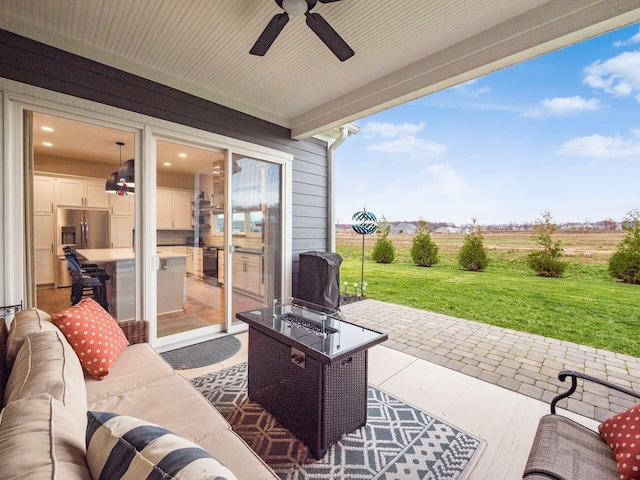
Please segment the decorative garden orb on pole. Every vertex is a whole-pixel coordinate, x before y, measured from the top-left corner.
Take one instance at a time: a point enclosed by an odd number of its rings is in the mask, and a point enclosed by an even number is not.
[[[377,217],[371,212],[367,212],[364,207],[363,210],[353,214],[352,219],[352,229],[357,233],[362,235],[362,258],[361,281],[361,292],[363,291],[364,279],[364,255],[365,239],[364,235],[375,233],[377,228]]]

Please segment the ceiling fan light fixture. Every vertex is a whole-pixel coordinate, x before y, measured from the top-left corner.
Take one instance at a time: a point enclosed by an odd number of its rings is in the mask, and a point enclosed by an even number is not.
[[[306,1],[307,0],[282,0],[282,7],[289,15],[296,16],[302,16],[310,9]]]
[[[350,58],[354,55],[354,51],[350,47],[320,14],[310,12],[316,5],[318,1],[322,3],[331,3],[341,1],[341,0],[275,0],[275,3],[285,11],[276,15],[272,18],[254,44],[249,53],[258,56],[264,56],[274,42],[289,20],[289,16],[305,16],[307,25],[331,51],[340,61],[344,61]]]

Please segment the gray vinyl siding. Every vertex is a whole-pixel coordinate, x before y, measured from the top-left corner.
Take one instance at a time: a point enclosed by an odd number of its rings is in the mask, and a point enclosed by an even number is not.
[[[328,211],[327,186],[328,181],[327,168],[326,145],[323,150],[315,152],[306,151],[297,156],[293,166],[293,186],[292,190],[293,216],[293,263],[292,268],[293,276],[292,280],[294,297],[297,291],[299,254],[309,251],[327,251],[327,215]]]
[[[293,237],[292,241],[293,259],[293,288],[296,292],[299,254],[310,250],[327,251],[327,144],[319,139],[291,140],[291,130],[180,91],[14,34],[0,28],[0,76],[9,79],[177,123],[253,143],[289,153],[294,156],[293,169]]]

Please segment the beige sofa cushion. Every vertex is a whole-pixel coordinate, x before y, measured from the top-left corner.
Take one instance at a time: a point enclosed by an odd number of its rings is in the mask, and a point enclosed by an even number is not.
[[[84,435],[79,435],[75,422],[63,405],[48,394],[41,394],[16,401],[6,406],[0,415],[0,470],[2,478],[38,480],[60,480],[91,479],[85,460],[85,442]]]
[[[234,473],[238,480],[255,480],[259,479],[264,480],[268,479],[275,480],[280,479],[249,446],[235,433],[231,430],[225,430],[200,441],[197,445],[210,452],[221,461]]]
[[[254,452],[231,429],[224,417],[185,379],[177,374],[173,374],[129,391],[88,404],[89,410],[113,412],[134,417],[159,425],[196,444],[203,448],[230,469],[239,480],[274,479],[278,478]]]
[[[222,430],[229,428],[229,424],[224,418],[198,391],[193,388],[189,382],[177,374],[173,374],[129,391],[89,404],[88,409],[92,411],[112,412],[133,417],[159,425],[193,442],[197,443],[203,439]]]
[[[106,398],[112,397],[148,384],[165,377],[175,375],[171,366],[162,359],[148,343],[129,345],[120,355],[112,366],[109,374],[99,381],[85,373],[85,381],[87,393],[87,400],[90,405]]]
[[[48,393],[64,405],[75,419],[82,433],[86,428],[86,418],[87,404],[83,370],[74,351],[62,336],[61,332],[44,331],[39,333],[32,334],[27,337],[15,360],[7,385],[5,397],[5,404],[40,393]]]
[[[51,323],[51,316],[42,310],[33,308],[20,311],[16,314],[10,326],[7,344],[6,360],[7,366],[10,372],[16,356],[27,336],[33,333],[44,331],[58,331],[57,327]]]

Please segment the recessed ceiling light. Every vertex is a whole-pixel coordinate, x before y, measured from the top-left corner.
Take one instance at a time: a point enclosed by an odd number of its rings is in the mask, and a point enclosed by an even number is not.
[[[166,166],[171,166],[171,163],[169,162],[164,162],[163,165]]]
[[[43,131],[52,132],[54,131],[54,129],[50,127],[46,126],[42,126],[41,128]]]
[[[187,156],[187,154],[185,153],[181,153],[180,152],[179,157],[184,158],[188,157]]]
[[[48,147],[52,147],[53,145],[52,143],[48,142],[42,142],[42,145]]]

